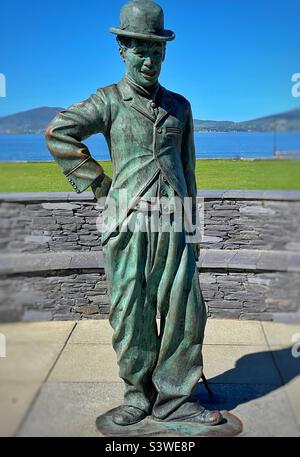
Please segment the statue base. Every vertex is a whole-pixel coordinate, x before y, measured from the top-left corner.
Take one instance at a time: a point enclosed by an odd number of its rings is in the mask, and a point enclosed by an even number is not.
[[[112,421],[112,414],[120,407],[118,407],[98,417],[96,421],[96,426],[103,436],[118,437],[194,437],[198,436],[207,437],[227,437],[239,435],[243,431],[243,426],[240,420],[235,416],[227,411],[221,411],[224,418],[222,423],[214,426],[210,426],[198,424],[194,424],[191,422],[169,422],[165,421],[161,422],[157,422],[149,416],[138,423],[128,426],[119,426]]]

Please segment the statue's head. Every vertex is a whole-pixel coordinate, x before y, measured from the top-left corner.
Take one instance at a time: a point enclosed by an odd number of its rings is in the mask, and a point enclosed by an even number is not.
[[[174,39],[175,35],[172,31],[164,29],[164,14],[162,8],[151,0],[134,0],[129,2],[122,8],[120,16],[120,27],[114,27],[110,28],[111,32],[117,35],[117,39],[120,47],[120,53],[122,58],[126,65],[126,73],[138,84],[144,87],[150,87],[156,83],[160,75],[162,63],[165,57],[166,42]]]
[[[166,44],[162,42],[149,41],[130,38],[118,37],[118,41],[120,48],[120,55],[126,66],[126,74],[136,83],[146,88],[154,85],[158,80],[163,62],[165,57]]]

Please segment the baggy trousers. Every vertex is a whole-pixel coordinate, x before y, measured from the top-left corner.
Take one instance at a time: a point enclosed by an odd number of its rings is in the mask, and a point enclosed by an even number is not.
[[[200,287],[195,257],[192,245],[186,242],[184,230],[175,231],[174,214],[165,214],[134,210],[124,222],[135,229],[125,231],[123,223],[122,229],[114,233],[103,247],[105,259],[105,268],[111,304],[109,321],[113,329],[113,347],[116,353],[120,376],[125,384],[124,404],[135,406],[156,417],[163,420],[176,411],[182,410],[191,399],[203,371],[202,347],[207,316],[204,302]],[[160,314],[160,331],[157,327],[157,310]],[[152,229],[158,226],[158,230]]]

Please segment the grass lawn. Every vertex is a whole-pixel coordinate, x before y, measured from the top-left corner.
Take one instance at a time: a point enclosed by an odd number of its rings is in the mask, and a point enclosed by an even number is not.
[[[214,160],[197,160],[196,169],[197,185],[198,189],[255,189],[278,190],[300,190],[300,162],[288,160],[254,160],[254,161],[222,159],[216,159]],[[0,163],[0,192],[71,192],[72,188],[55,162],[40,162],[38,163]],[[111,162],[107,161],[101,162],[106,173],[111,176],[112,172]]]

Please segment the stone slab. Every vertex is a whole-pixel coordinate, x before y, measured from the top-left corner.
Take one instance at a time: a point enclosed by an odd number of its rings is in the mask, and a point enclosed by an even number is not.
[[[276,384],[241,384],[237,383],[231,384],[217,384],[211,385],[215,396],[209,400],[202,383],[199,386],[196,398],[206,407],[217,409],[227,409],[235,415],[240,418],[243,424],[243,431],[240,437],[300,437],[300,430],[292,408],[289,402],[285,387],[279,386]]]
[[[244,322],[231,319],[225,320],[217,319],[219,320],[209,319],[206,326],[204,344],[213,345],[231,345],[252,346],[256,346],[258,345],[267,348],[267,343],[260,322]]]
[[[54,364],[63,346],[61,343],[45,343],[38,342],[32,343],[7,344],[6,353],[6,358],[0,358],[0,376],[1,382],[7,383],[12,382],[35,383],[44,381]]]
[[[232,412],[242,418],[244,425],[244,432],[239,436],[244,437],[300,437],[300,431],[288,401],[285,391],[281,388],[265,396],[259,400],[253,401],[248,404],[242,404]]]
[[[258,345],[267,347],[267,343],[260,322],[243,322],[235,320],[216,320],[208,319],[206,327],[204,344],[217,345],[237,345],[256,346]],[[71,344],[101,344],[110,345],[112,341],[113,331],[108,320],[91,320],[87,321],[79,321],[74,330],[68,343]],[[158,327],[160,322],[158,319]]]
[[[205,345],[203,349],[204,367],[204,372],[207,379],[213,383],[241,383],[248,384],[255,383],[268,384],[268,383],[281,385],[281,379],[275,365],[270,351],[264,346],[245,346],[223,345]]]
[[[212,249],[206,250],[204,250],[204,249],[200,251],[200,262],[198,262],[198,265],[203,268],[226,268],[231,259],[233,258],[236,253],[236,251],[229,251]]]
[[[295,312],[289,312],[283,313],[285,312],[275,313],[273,317],[274,322],[279,323],[283,323],[291,325],[296,324],[300,325],[300,310],[299,310]]]
[[[73,204],[69,203],[43,203],[42,206],[42,208],[49,210],[63,210],[72,211],[75,209],[79,209],[80,207],[80,205]]]
[[[198,268],[209,269],[240,270],[263,271],[267,270],[274,271],[299,271],[300,266],[300,253],[291,253],[287,251],[268,251],[251,249],[235,250],[209,249],[202,249],[200,253],[200,259],[197,263]],[[33,254],[4,254],[0,255],[0,275],[30,272],[48,271],[74,269],[104,269],[104,257],[103,252],[99,251],[71,251],[52,252]]]
[[[18,436],[67,437],[94,437],[101,436],[95,426],[95,419],[100,415],[119,405],[122,400],[122,388],[120,384],[76,383],[47,383],[43,387],[39,396],[20,431]],[[201,399],[206,398],[206,406],[212,408],[228,409],[243,421],[244,430],[241,436],[279,436],[299,436],[299,429],[283,388],[279,388],[275,385],[223,384],[213,387],[220,401],[208,402],[203,389]]]
[[[69,344],[98,344],[111,345],[112,341],[113,331],[108,321],[108,320],[91,320],[87,321],[79,321],[69,341]]]
[[[300,272],[300,253],[298,252],[288,252],[287,257],[288,257],[287,261],[288,265],[288,271],[291,271]]]
[[[0,390],[0,409],[1,413],[0,418],[0,437],[11,437],[15,435],[24,418],[40,387],[40,383],[28,383],[24,384],[23,382],[3,382],[1,379]],[[1,365],[1,358],[0,363]]]
[[[260,256],[257,262],[257,268],[262,270],[281,271],[287,271],[288,269],[288,254],[284,252],[278,251],[263,251]],[[300,259],[300,254],[299,257]]]
[[[300,201],[300,191],[285,191],[277,190],[279,191],[253,190],[210,190],[200,189],[197,194],[199,198],[214,199],[223,199],[260,200],[294,201]],[[0,193],[0,201],[19,202],[46,201],[44,202],[59,201],[63,202],[68,201],[94,201],[94,197],[92,192],[84,192],[80,194],[72,192],[25,192],[23,193]]]
[[[76,324],[75,322],[45,322],[23,323],[17,322],[19,323],[5,324],[0,324],[0,333],[5,335],[7,344],[26,343],[36,344],[39,343],[59,343],[63,344],[68,338]]]
[[[48,383],[44,385],[38,398],[32,410],[20,431],[19,436],[66,437],[97,437],[101,436],[96,427],[95,423],[98,416],[121,404],[123,400],[123,385],[119,383],[100,384],[102,383],[76,383]]]
[[[224,191],[222,190],[198,190],[197,195],[197,197],[203,199],[203,198],[212,199],[222,199],[223,197]]]
[[[297,377],[293,379],[287,384],[284,387],[290,402],[291,406],[298,424],[300,430],[300,376],[297,376]]]
[[[285,384],[287,384],[297,378],[300,379],[300,338],[297,344],[294,349],[292,345],[285,347],[272,345],[272,354],[274,358],[275,363],[282,379]],[[300,398],[300,392],[299,395]]]
[[[253,250],[235,250],[234,253],[233,257],[228,261],[227,265],[229,269],[248,270],[256,270],[257,268],[258,261],[260,256],[263,255],[261,251]]]
[[[95,344],[67,344],[64,350],[54,368],[49,378],[49,382],[118,382],[122,382],[118,374],[118,368],[115,353],[111,345]]]
[[[23,321],[28,322],[52,321],[52,315],[51,311],[45,311],[41,310],[29,309],[30,310],[25,310],[23,316]]]
[[[61,252],[55,252],[36,254],[2,254],[0,257],[0,275],[9,274],[48,271],[74,269],[102,269],[104,266],[104,260],[103,253],[98,251],[83,251],[79,252],[73,251],[63,251]]]
[[[290,347],[293,343],[293,335],[299,334],[299,341],[300,339],[300,324],[296,325],[279,323],[269,322],[263,322],[262,327],[266,336],[269,346],[286,346],[290,345]]]
[[[29,203],[38,202],[53,202],[59,201],[63,202],[68,201],[93,201],[94,199],[92,192],[84,192],[80,194],[75,193],[71,192],[26,192],[22,193],[0,193],[0,201],[13,202],[31,202]]]

